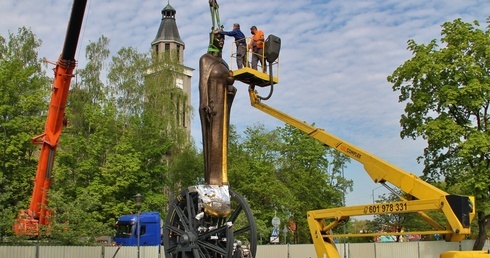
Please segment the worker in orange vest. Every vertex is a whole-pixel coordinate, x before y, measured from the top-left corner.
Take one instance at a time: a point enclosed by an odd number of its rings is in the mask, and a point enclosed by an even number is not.
[[[262,68],[263,72],[265,72],[267,68],[267,66],[265,62],[264,49],[264,34],[262,30],[258,30],[256,26],[253,26],[249,29],[251,30],[252,38],[248,46],[248,47],[252,52],[252,61],[251,61],[253,69],[257,70],[257,66],[259,60],[260,61]]]

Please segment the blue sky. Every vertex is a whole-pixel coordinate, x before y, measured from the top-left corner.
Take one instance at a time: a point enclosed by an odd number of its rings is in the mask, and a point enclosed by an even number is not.
[[[412,55],[406,48],[408,39],[413,39],[418,43],[428,43],[431,39],[440,38],[440,24],[460,18],[468,22],[478,20],[484,27],[490,8],[487,0],[423,0],[387,1],[365,0],[326,1],[316,0],[290,1],[280,0],[258,1],[219,0],[221,21],[229,31],[235,21],[241,24],[243,32],[248,35],[250,26],[255,25],[267,34],[274,34],[280,37],[282,42],[280,60],[279,82],[271,99],[266,103],[306,122],[312,123],[373,154],[409,172],[420,175],[422,168],[415,159],[422,154],[425,143],[421,140],[416,141],[399,139],[399,120],[405,105],[398,102],[398,95],[385,78]],[[135,46],[140,52],[148,51],[159,27],[162,9],[167,5],[167,1],[88,0],[87,8],[77,56],[81,68],[85,62],[83,54],[86,45],[104,35],[111,40],[111,53],[115,54],[121,47]],[[72,2],[57,0],[44,1],[24,0],[0,1],[0,35],[7,37],[9,31],[14,32],[21,26],[29,27],[43,42],[39,52],[41,56],[55,61],[61,52]],[[198,105],[198,95],[197,86],[199,57],[206,52],[211,19],[207,0],[170,0],[170,4],[177,10],[176,17],[181,37],[185,43],[185,65],[195,69],[192,87],[192,103],[195,109]],[[231,123],[235,124],[239,131],[255,123],[261,123],[271,129],[284,124],[251,107],[248,100],[247,85],[237,82],[238,94],[233,105]],[[360,165],[353,161],[345,170],[345,176],[354,180],[354,191],[346,196],[347,205],[371,203],[374,196],[387,192],[374,184]],[[194,115],[192,133],[197,145],[201,145],[199,116]],[[228,37],[224,51],[225,59],[231,51],[231,41]]]

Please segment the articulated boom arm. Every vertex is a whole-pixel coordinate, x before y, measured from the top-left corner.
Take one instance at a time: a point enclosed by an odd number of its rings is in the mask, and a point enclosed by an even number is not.
[[[416,176],[407,172],[388,163],[329,133],[290,116],[265,104],[261,103],[254,91],[249,91],[252,106],[288,124],[293,126],[306,133],[311,137],[319,141],[324,144],[329,146],[358,161],[363,164],[366,171],[375,183],[379,183],[388,182],[396,186],[406,193],[410,194],[419,199],[433,198],[436,196],[448,195],[445,192],[427,183]]]
[[[447,241],[459,241],[470,233],[470,222],[475,217],[474,197],[450,195],[417,177],[333,135],[279,111],[262,103],[253,87],[249,87],[249,95],[252,106],[306,133],[320,142],[333,148],[363,164],[364,168],[374,182],[383,184],[387,182],[414,197],[414,200],[403,200],[399,202],[327,209],[308,212],[308,222],[318,257],[338,257],[338,253],[330,234],[330,230],[351,216],[380,214],[417,212],[421,214],[424,219],[437,230],[428,232],[444,234]],[[422,212],[429,210],[440,211],[446,216],[448,225],[444,228]],[[410,232],[418,235],[422,232]],[[369,236],[368,233],[361,236]]]
[[[33,138],[33,143],[42,145],[35,180],[30,206],[27,212],[21,211],[17,218],[13,228],[16,235],[24,235],[37,236],[39,233],[39,225],[48,225],[50,212],[47,208],[47,194],[50,187],[51,177],[55,154],[59,139],[62,130],[66,104],[70,85],[76,63],[74,58],[77,46],[87,0],[74,0],[69,23],[67,29],[63,50],[59,58],[54,71],[54,79],[52,87],[52,94],[44,133]]]

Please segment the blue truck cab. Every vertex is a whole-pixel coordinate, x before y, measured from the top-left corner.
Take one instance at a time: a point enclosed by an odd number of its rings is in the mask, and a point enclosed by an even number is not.
[[[159,212],[142,212],[139,216],[140,233],[139,238],[139,246],[156,246],[162,244],[162,221]],[[122,215],[116,223],[116,234],[114,239],[117,245],[128,246],[137,246],[138,242],[138,232],[137,228],[138,222],[138,214],[131,214],[129,215]]]

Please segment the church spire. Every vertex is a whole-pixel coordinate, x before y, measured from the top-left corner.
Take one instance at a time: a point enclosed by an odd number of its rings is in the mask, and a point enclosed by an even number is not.
[[[159,29],[155,38],[151,43],[153,51],[158,55],[165,52],[176,51],[179,58],[179,62],[183,64],[183,52],[185,45],[180,36],[175,17],[177,11],[170,5],[168,0],[167,6],[161,11],[162,17]]]

